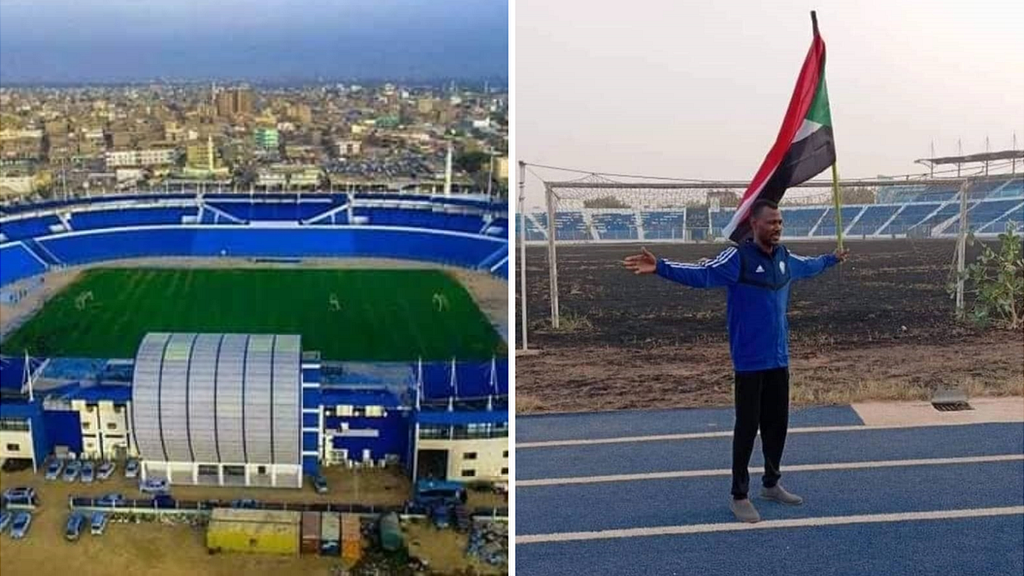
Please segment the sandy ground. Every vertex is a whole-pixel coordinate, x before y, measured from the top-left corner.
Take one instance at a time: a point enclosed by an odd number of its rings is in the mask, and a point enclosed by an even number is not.
[[[15,304],[0,304],[0,337],[5,336],[14,330],[39,310],[46,301],[72,283],[80,274],[82,269],[76,268],[62,270],[46,274],[43,283],[35,288],[23,299]],[[34,285],[34,281],[30,279],[22,281],[9,286],[13,289]]]
[[[475,559],[467,560],[465,552],[468,543],[468,535],[452,530],[438,530],[427,522],[408,522],[403,527],[410,554],[425,560],[432,569],[443,572],[455,572],[470,567],[480,574],[500,574],[504,572]]]
[[[727,344],[718,344],[653,348],[649,350],[591,347],[542,352],[516,358],[516,412],[523,413],[732,405],[734,375]],[[916,344],[849,349],[827,349],[796,343],[791,346],[791,395],[794,405],[836,404],[872,400],[925,400],[940,387],[964,389],[971,397],[1024,395],[1024,336],[1015,332],[999,332],[970,339],[956,346]],[[557,374],[561,385],[551,386],[551,375]]]
[[[288,576],[327,574],[339,560],[319,557],[283,557],[231,554],[208,555],[205,546],[205,535],[203,530],[180,525],[148,524],[111,524],[103,537],[94,537],[85,533],[77,543],[65,542],[62,532],[68,515],[68,498],[72,495],[99,495],[117,491],[128,497],[139,495],[135,481],[124,479],[120,468],[110,480],[89,484],[45,481],[41,473],[33,474],[30,470],[14,473],[0,472],[0,490],[15,486],[34,486],[40,495],[41,505],[35,513],[28,537],[16,542],[6,535],[0,536],[0,574],[6,576],[58,574],[72,566],[81,576],[95,576],[115,574],[164,575],[214,575],[235,576],[241,574]],[[410,482],[398,471],[327,468],[322,471],[329,482],[331,493],[319,496],[308,485],[303,489],[251,489],[175,486],[171,492],[180,499],[230,499],[246,497],[260,500],[322,502],[355,502],[386,505],[400,505],[408,498]],[[473,563],[465,556],[465,537],[434,530],[419,539],[436,556],[441,564],[462,570]],[[470,506],[505,505],[498,496],[470,493]]]

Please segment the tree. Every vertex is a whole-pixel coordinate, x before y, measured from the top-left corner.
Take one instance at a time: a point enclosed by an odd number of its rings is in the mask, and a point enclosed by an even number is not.
[[[708,200],[711,201],[717,198],[719,207],[728,208],[734,208],[739,206],[739,200],[740,196],[734,191],[726,189],[719,190],[710,190],[708,193]]]
[[[841,201],[843,205],[852,205],[875,204],[875,191],[868,187],[859,186],[842,190],[840,192]]]
[[[629,205],[612,195],[611,195],[601,197],[592,199],[584,200],[583,204],[585,208],[615,208],[619,209],[624,208],[629,208]]]
[[[1024,327],[1024,254],[1024,245],[1021,237],[1012,226],[1004,233],[999,235],[998,244],[998,252],[988,245],[984,245],[982,252],[973,263],[966,266],[961,278],[965,281],[965,296],[969,294],[974,296],[973,302],[969,303],[970,317],[976,324],[984,326],[994,321],[999,325],[1015,330]],[[948,288],[952,296],[956,290],[955,280]],[[975,239],[972,233],[968,238],[968,244],[973,246]]]
[[[453,160],[453,166],[457,169],[470,174],[478,172],[482,170],[486,172],[489,159],[489,155],[485,152],[481,151],[467,151],[456,155]]]

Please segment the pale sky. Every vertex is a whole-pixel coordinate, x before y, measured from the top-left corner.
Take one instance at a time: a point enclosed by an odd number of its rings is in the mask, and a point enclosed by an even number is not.
[[[1015,130],[1019,148],[1024,147],[1024,3],[1020,0],[865,0],[861,1],[805,0],[702,2],[671,0],[635,0],[628,2],[515,0],[515,137],[517,160],[596,171],[684,178],[750,180],[774,141],[811,40],[810,10],[815,8],[827,50],[826,74],[841,178],[922,172],[912,161],[929,155],[932,140],[938,155],[956,155],[959,137],[965,153],[984,152],[986,135],[993,150],[1009,149]],[[539,181],[528,174],[528,204],[535,204],[541,196]],[[577,176],[535,169],[539,175],[555,180]]]
[[[84,82],[135,81],[163,77],[194,79],[224,78],[258,80],[311,79],[321,76],[330,79],[385,79],[508,78],[508,0],[230,0],[0,0],[0,82]]]

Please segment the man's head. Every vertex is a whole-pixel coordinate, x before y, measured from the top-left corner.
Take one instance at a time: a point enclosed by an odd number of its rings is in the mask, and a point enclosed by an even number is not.
[[[766,199],[759,199],[752,205],[749,218],[752,234],[756,241],[765,246],[774,246],[779,243],[783,226],[783,221],[777,203]]]

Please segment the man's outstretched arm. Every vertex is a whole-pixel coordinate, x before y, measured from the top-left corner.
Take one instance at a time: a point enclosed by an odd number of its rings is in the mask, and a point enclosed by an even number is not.
[[[740,266],[739,262],[740,258],[735,248],[731,247],[725,250],[715,259],[697,264],[680,263],[657,258],[644,248],[641,254],[627,257],[624,263],[627,268],[638,274],[644,274],[655,273],[664,278],[693,287],[706,288],[731,285],[738,281]]]
[[[810,278],[819,275],[827,269],[847,259],[850,250],[836,250],[834,253],[821,255],[813,258],[801,256],[791,253],[789,254],[787,263],[791,271],[791,277],[795,279]]]

